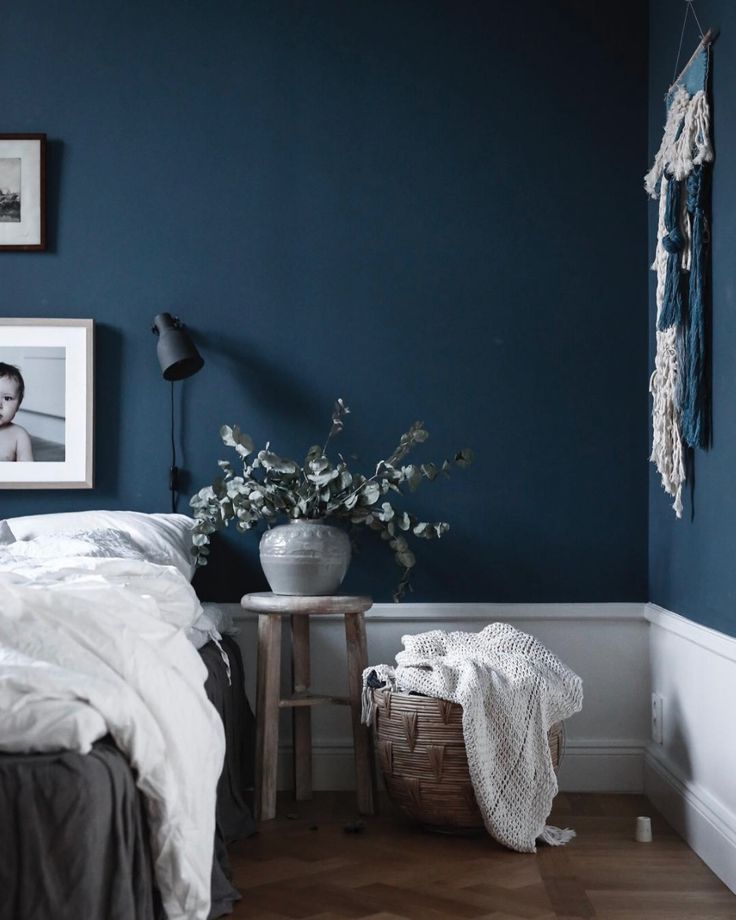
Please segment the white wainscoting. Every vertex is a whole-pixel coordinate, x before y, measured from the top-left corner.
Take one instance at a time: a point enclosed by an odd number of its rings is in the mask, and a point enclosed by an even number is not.
[[[644,755],[649,734],[649,707],[650,693],[646,622],[642,604],[377,604],[366,614],[369,663],[392,663],[401,646],[401,635],[434,629],[479,631],[487,622],[506,621],[536,636],[584,679],[584,710],[567,722],[566,756],[560,773],[560,788],[569,791],[642,792]],[[354,787],[349,713],[341,707],[319,707],[313,711],[314,784],[316,789],[348,789]],[[344,693],[346,674],[342,617],[312,617],[312,688],[327,693]],[[240,629],[239,642],[244,655],[250,700],[255,701],[256,649],[256,621],[235,605],[228,605]],[[282,713],[280,784],[290,786],[290,734],[289,713]],[[284,680],[289,676],[284,657]]]
[[[663,697],[663,745],[651,743],[647,746],[645,762],[645,791],[653,803],[706,863],[732,890],[736,893],[736,639],[699,625],[650,603],[644,611],[650,624],[649,645],[652,690]]]

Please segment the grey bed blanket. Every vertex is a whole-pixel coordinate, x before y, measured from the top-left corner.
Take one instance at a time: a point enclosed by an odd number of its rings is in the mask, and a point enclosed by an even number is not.
[[[231,883],[231,876],[226,844],[252,835],[257,830],[248,802],[253,783],[253,767],[255,728],[254,718],[244,691],[244,669],[240,650],[234,639],[225,635],[220,642],[231,666],[229,678],[219,649],[212,641],[199,650],[209,672],[205,687],[208,697],[220,714],[225,728],[226,746],[225,760],[217,791],[216,834],[212,881],[212,902],[210,919],[231,913],[234,903],[241,897]]]
[[[142,801],[127,761],[109,738],[97,742],[87,756],[68,751],[50,754],[0,754],[0,920],[160,920],[163,916],[153,877],[149,837]],[[199,651],[210,673],[204,689],[222,717],[227,741],[226,760],[218,786],[215,858],[213,863],[211,919],[230,913],[240,894],[232,887],[225,843],[252,834],[256,829],[247,803],[248,789],[252,783],[253,717],[244,692],[243,666],[239,647],[227,636],[221,642],[230,662],[232,683],[218,648],[211,642]]]
[[[81,918],[112,920],[147,920],[159,916],[152,878],[148,835],[140,797],[130,767],[111,740],[101,740],[87,756],[74,752],[24,755],[0,753],[0,917],[4,920],[61,920]]]

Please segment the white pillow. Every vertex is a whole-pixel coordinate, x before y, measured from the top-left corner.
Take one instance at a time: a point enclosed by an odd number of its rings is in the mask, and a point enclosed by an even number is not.
[[[154,557],[144,551],[127,533],[118,530],[100,529],[100,530],[43,534],[28,540],[16,541],[0,548],[0,562],[16,560],[49,560],[68,557],[128,558],[143,559],[163,565],[171,565],[167,557]]]
[[[184,514],[151,514],[129,511],[108,511],[100,510],[38,515],[7,519],[7,524],[17,540],[29,540],[39,536],[65,532],[115,530],[127,533],[152,561],[174,565],[188,580],[192,578],[196,567],[191,552],[191,532],[194,521]]]
[[[15,537],[11,529],[5,520],[0,520],[0,546],[7,545],[15,542]]]

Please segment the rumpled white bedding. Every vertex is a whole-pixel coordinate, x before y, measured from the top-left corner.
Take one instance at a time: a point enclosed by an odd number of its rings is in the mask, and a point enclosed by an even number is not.
[[[190,583],[174,567],[154,564],[141,558],[109,558],[9,553],[8,546],[0,546],[0,749],[7,751],[44,751],[62,748],[88,752],[93,742],[109,732],[136,770],[137,784],[145,797],[151,830],[156,878],[169,920],[205,920],[209,913],[214,834],[216,788],[224,758],[224,736],[221,720],[205,694],[206,667],[185,634],[203,612]]]

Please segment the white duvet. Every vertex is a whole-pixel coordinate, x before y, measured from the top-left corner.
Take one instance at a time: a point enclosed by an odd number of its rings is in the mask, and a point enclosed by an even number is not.
[[[145,561],[132,551],[127,558],[97,558],[58,554],[38,558],[0,546],[0,749],[7,751],[41,751],[67,749],[88,752],[93,742],[109,732],[135,769],[138,786],[145,798],[151,830],[156,879],[169,920],[204,920],[208,916],[215,826],[215,795],[224,755],[224,736],[220,717],[205,695],[206,668],[185,633],[203,612],[192,587],[175,568]]]

